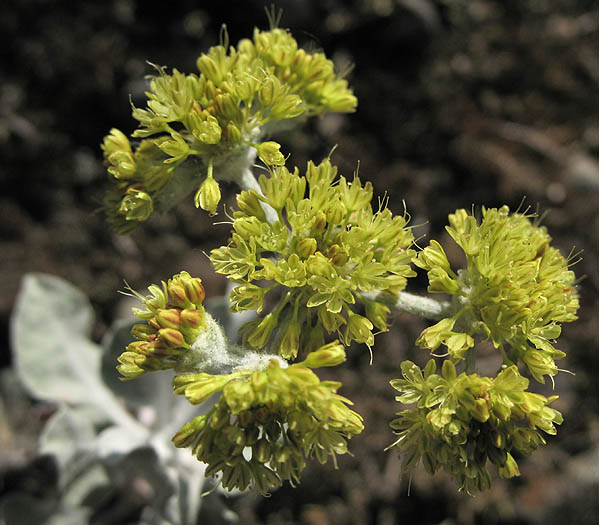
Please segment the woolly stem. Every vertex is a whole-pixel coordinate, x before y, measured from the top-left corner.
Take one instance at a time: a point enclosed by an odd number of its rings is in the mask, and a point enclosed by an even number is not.
[[[417,316],[432,320],[439,320],[451,316],[453,308],[452,303],[445,301],[440,301],[427,296],[421,296],[402,291],[397,298],[383,292],[363,294],[365,297],[371,300],[377,300],[398,311],[410,313]]]
[[[289,365],[281,356],[260,353],[231,345],[226,336],[222,327],[210,314],[206,313],[206,325],[189,349],[178,360],[175,371],[179,373],[193,373],[228,374],[237,371],[262,370],[266,368],[272,359],[278,360],[280,368],[285,368]]]

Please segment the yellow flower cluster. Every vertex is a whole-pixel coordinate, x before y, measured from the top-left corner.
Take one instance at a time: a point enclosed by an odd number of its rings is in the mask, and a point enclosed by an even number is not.
[[[547,398],[538,394],[527,392],[528,380],[520,375],[515,365],[504,369],[494,378],[481,377],[476,374],[458,374],[451,360],[444,360],[442,375],[435,374],[436,363],[431,359],[423,371],[411,361],[402,362],[403,379],[392,380],[391,385],[402,394],[395,399],[404,404],[416,404],[417,408],[398,412],[399,417],[391,422],[391,426],[399,437],[392,447],[402,454],[402,469],[407,472],[421,462],[431,475],[441,467],[454,478],[461,489],[471,493],[490,488],[491,478],[486,465],[488,461],[495,465],[500,476],[506,478],[519,475],[519,468],[511,452],[528,455],[545,442],[539,430],[549,434],[557,433],[554,425],[562,422],[561,414],[549,406],[558,396]]]
[[[345,360],[345,352],[342,345],[332,343],[312,352],[305,361],[282,368],[275,359],[263,370],[236,372],[224,375],[199,374],[177,375],[174,380],[174,393],[184,395],[193,404],[201,404],[214,394],[222,391],[222,396],[206,414],[197,417],[182,427],[172,440],[177,447],[191,447],[194,455],[208,465],[206,472],[208,476],[219,476],[223,487],[227,490],[252,488],[263,494],[287,480],[293,485],[297,483],[309,457],[315,456],[321,463],[325,463],[330,455],[335,461],[335,455],[348,453],[346,440],[363,429],[362,418],[348,407],[352,402],[336,393],[341,384],[333,381],[321,381],[311,369],[324,366],[336,366]]]
[[[285,358],[296,358],[301,347],[307,353],[323,344],[325,335],[339,332],[346,345],[353,341],[370,345],[374,343],[373,329],[386,330],[389,308],[379,301],[366,299],[362,294],[379,290],[397,294],[405,287],[408,277],[415,275],[409,264],[415,253],[412,249],[413,237],[405,216],[395,216],[382,205],[374,212],[371,205],[373,191],[370,183],[362,184],[357,174],[351,182],[342,176],[337,178],[337,168],[327,158],[318,165],[309,162],[305,176],[282,167],[275,168],[269,177],[262,175],[259,180],[263,196],[254,191],[241,192],[237,200],[240,210],[233,215],[233,232],[228,246],[212,250],[210,257],[214,269],[239,285],[231,292],[232,311],[255,309],[261,312],[266,294],[277,289],[282,292],[282,298],[277,308],[264,317],[242,327],[243,338],[250,346],[260,349],[269,344]],[[275,210],[278,219],[271,223],[260,204],[265,204]],[[365,316],[355,312],[351,307],[357,303],[364,304]],[[260,283],[265,281],[275,282],[267,286]]]
[[[270,141],[260,143],[262,137],[278,122],[303,116],[316,115],[326,111],[350,112],[355,110],[357,102],[346,81],[335,74],[332,62],[322,53],[309,53],[300,48],[289,32],[279,28],[268,31],[255,30],[253,38],[240,41],[237,47],[229,47],[225,33],[222,44],[214,47],[197,59],[198,74],[184,74],[175,69],[170,75],[161,67],[156,66],[157,74],[149,83],[147,108],[133,108],[133,116],[140,124],[131,136],[142,140],[134,146],[121,131],[113,129],[105,139],[103,149],[109,173],[114,184],[105,199],[104,206],[109,222],[118,233],[128,233],[155,211],[164,212],[192,191],[197,190],[196,205],[214,213],[220,198],[217,180],[229,177],[231,164],[250,164],[254,157],[248,153],[252,147],[267,165],[281,165],[285,162],[277,143]]]
[[[120,364],[117,369],[125,379],[133,379],[149,371],[175,368],[181,358],[191,346],[206,325],[206,317],[203,302],[206,293],[200,279],[192,277],[186,272],[181,272],[159,286],[152,284],[149,288],[151,295],[145,297],[135,292],[131,292],[140,299],[145,309],[134,308],[134,313],[147,322],[133,326],[132,334],[137,340],[129,344],[124,352],[117,358]]]
[[[418,346],[434,351],[444,344],[450,357],[457,362],[474,346],[474,336],[478,334],[489,337],[495,346],[501,350],[507,365],[522,360],[536,381],[544,382],[544,375],[553,376],[558,372],[555,360],[566,355],[554,347],[552,341],[558,338],[561,332],[560,323],[574,321],[579,306],[574,274],[570,269],[571,263],[550,245],[551,238],[545,228],[533,223],[527,215],[516,213],[510,215],[508,206],[497,209],[483,209],[480,223],[463,209],[449,216],[448,232],[465,254],[467,268],[453,271],[441,245],[435,240],[419,254],[414,263],[428,271],[430,293],[449,293],[455,297],[456,314],[424,330],[417,341]]]

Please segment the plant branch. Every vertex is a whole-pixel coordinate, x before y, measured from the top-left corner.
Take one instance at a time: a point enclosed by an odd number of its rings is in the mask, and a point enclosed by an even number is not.
[[[410,313],[431,320],[440,320],[449,316],[453,313],[453,305],[447,301],[440,301],[431,297],[417,295],[401,291],[398,297],[383,292],[363,294],[365,297],[371,300],[376,300],[385,304],[391,308],[398,311]]]

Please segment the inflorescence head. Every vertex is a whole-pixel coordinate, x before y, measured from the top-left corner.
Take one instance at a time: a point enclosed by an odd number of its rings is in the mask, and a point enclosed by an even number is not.
[[[175,368],[206,326],[206,315],[203,305],[205,294],[201,279],[192,277],[186,272],[181,272],[159,286],[154,284],[149,287],[150,295],[145,297],[135,292],[130,292],[142,301],[144,309],[133,308],[135,315],[146,322],[134,325],[131,333],[137,340],[128,345],[125,351],[117,358],[120,364],[117,368],[124,380],[133,379],[149,371],[169,369]]]
[[[288,31],[278,28],[267,31],[255,30],[253,38],[240,41],[237,47],[228,47],[226,42],[212,48],[197,59],[198,74],[184,74],[175,69],[169,75],[163,67],[155,66],[157,74],[150,79],[146,109],[133,106],[133,117],[140,124],[131,137],[141,140],[132,144],[120,130],[113,129],[104,141],[103,147],[105,159],[113,185],[103,201],[109,222],[117,233],[129,233],[155,211],[164,212],[192,191],[197,190],[195,203],[213,214],[220,199],[217,179],[232,177],[230,166],[240,163],[251,164],[256,152],[265,163],[279,165],[285,163],[278,144],[271,141],[260,144],[260,139],[278,122],[305,116],[317,115],[327,111],[342,112],[355,112],[357,101],[346,81],[335,73],[333,63],[322,53],[310,53],[301,49]]]
[[[315,456],[322,464],[330,457],[347,453],[347,439],[363,431],[362,417],[349,408],[352,402],[336,393],[341,384],[333,381],[321,381],[311,368],[337,365],[346,358],[342,344],[332,343],[313,352],[305,361],[282,368],[274,358],[263,370],[246,371],[240,370],[228,375],[195,374],[179,375],[174,378],[174,393],[184,395],[193,404],[201,404],[219,391],[223,394],[209,411],[185,424],[173,438],[176,447],[191,447],[194,455],[207,465],[206,476],[219,476],[223,487],[228,490],[251,488],[264,494],[287,480],[293,485],[297,484],[308,458]]]
[[[415,253],[412,249],[413,237],[405,216],[395,216],[383,205],[376,211],[371,210],[372,188],[370,183],[363,184],[356,174],[351,182],[342,176],[337,177],[337,168],[327,158],[318,165],[309,162],[305,176],[284,167],[274,168],[269,176],[261,175],[259,182],[263,196],[254,191],[243,191],[237,199],[240,210],[233,214],[233,232],[228,246],[212,250],[210,257],[214,269],[238,284],[230,296],[233,311],[252,309],[262,310],[266,294],[277,289],[283,293],[279,306],[264,317],[246,324],[241,329],[245,343],[257,349],[270,345],[285,358],[295,358],[301,348],[308,352],[324,344],[326,334],[339,333],[345,345],[354,341],[372,346],[374,339],[373,329],[386,330],[388,307],[378,301],[366,299],[362,294],[377,290],[396,294],[405,287],[407,278],[414,275],[410,262]],[[277,221],[269,222],[261,204],[272,207],[277,215]],[[365,316],[355,312],[352,306],[360,301],[365,307]]]
[[[461,361],[474,345],[474,335],[480,335],[490,338],[494,345],[502,351],[506,365],[522,361],[532,376],[539,382],[544,382],[544,375],[554,376],[558,371],[555,360],[565,356],[552,343],[561,333],[560,323],[574,321],[579,305],[574,273],[569,269],[572,263],[550,244],[551,238],[544,227],[534,223],[528,215],[518,213],[510,214],[507,206],[497,209],[482,209],[482,220],[478,220],[462,209],[449,216],[448,232],[465,254],[467,267],[457,272],[453,270],[441,245],[433,240],[414,260],[416,265],[428,271],[429,291],[451,294],[455,297],[456,313],[423,331],[416,343],[421,347],[435,352],[442,344],[455,362]]]
[[[458,375],[451,360],[444,361],[441,375],[436,374],[435,360],[430,360],[424,370],[408,360],[401,364],[403,379],[392,380],[391,385],[402,394],[395,399],[404,404],[415,404],[416,408],[402,411],[390,425],[399,437],[391,447],[401,453],[403,472],[410,471],[421,463],[430,474],[442,469],[452,476],[462,490],[472,493],[490,488],[491,478],[487,466],[488,460],[495,465],[500,476],[506,478],[519,475],[519,469],[512,453],[528,455],[545,443],[542,433],[556,434],[555,424],[562,423],[562,414],[549,406],[558,396],[547,397],[526,391],[529,381],[520,375],[515,365],[505,368],[494,378],[462,373]]]

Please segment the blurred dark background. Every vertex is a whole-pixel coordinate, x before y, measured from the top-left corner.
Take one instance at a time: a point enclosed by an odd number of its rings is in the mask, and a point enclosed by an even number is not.
[[[284,487],[267,499],[251,496],[228,499],[244,524],[525,524],[596,523],[599,519],[598,313],[599,105],[599,7],[595,0],[288,0],[275,3],[283,12],[281,26],[289,28],[303,47],[324,50],[348,76],[360,103],[356,115],[326,115],[279,137],[292,165],[304,167],[308,159],[320,160],[338,143],[333,159],[347,177],[360,161],[360,176],[373,182],[376,194],[390,196],[390,209],[401,214],[406,206],[419,235],[442,239],[447,214],[460,207],[509,205],[514,210],[521,202],[549,213],[543,222],[564,254],[584,249],[583,259],[574,269],[582,278],[580,320],[565,327],[560,346],[569,356],[559,364],[577,375],[560,374],[556,380],[557,406],[567,420],[545,448],[521,463],[522,478],[511,481],[496,480],[492,491],[473,498],[460,493],[444,475],[414,474],[408,496],[408,479],[400,479],[398,459],[382,450],[394,440],[387,423],[398,409],[387,381],[399,375],[398,365],[406,357],[423,363],[427,357],[412,344],[425,322],[398,314],[391,331],[378,336],[372,367],[366,349],[356,348],[344,368],[335,372],[366,422],[366,432],[350,441],[354,456],[340,458],[338,470],[311,462],[298,489]],[[136,127],[130,115],[129,98],[143,106],[147,61],[194,73],[197,54],[217,43],[221,23],[226,23],[231,43],[252,35],[253,27],[268,28],[263,0],[150,2],[131,0],[96,2],[6,0],[0,18],[0,213],[0,367],[10,376],[9,317],[24,272],[46,271],[68,279],[89,295],[99,316],[95,336],[99,339],[118,314],[124,278],[137,290],[184,269],[205,279],[208,295],[222,294],[226,283],[212,274],[204,252],[225,242],[229,230],[195,211],[190,199],[168,216],[154,218],[127,238],[111,234],[97,208],[107,184],[99,143],[112,126],[129,133]],[[27,478],[20,469],[34,456],[37,434],[53,408],[29,399],[23,392],[2,382],[3,410],[0,414],[0,493],[25,483],[43,491],[43,474]],[[422,275],[411,283],[411,291],[424,291],[426,280]],[[233,188],[225,188],[226,203],[233,204]]]

